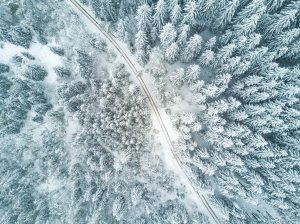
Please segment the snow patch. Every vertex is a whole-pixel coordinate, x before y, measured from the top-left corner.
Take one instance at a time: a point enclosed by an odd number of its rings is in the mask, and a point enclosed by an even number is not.
[[[48,85],[53,86],[57,86],[57,76],[53,68],[57,66],[62,66],[62,63],[60,57],[51,51],[49,47],[47,45],[43,45],[39,43],[32,43],[29,49],[29,53],[39,60],[40,64],[44,66],[48,73],[47,77],[45,79],[45,83]]]
[[[8,64],[10,64],[10,61],[13,56],[20,53],[24,51],[26,51],[26,49],[20,46],[15,45],[8,42],[4,42],[6,43],[3,43],[3,47],[1,48],[0,49],[0,57],[1,63]]]

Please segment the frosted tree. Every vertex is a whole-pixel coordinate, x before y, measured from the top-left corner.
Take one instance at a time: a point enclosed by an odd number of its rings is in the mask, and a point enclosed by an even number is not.
[[[197,57],[201,50],[202,41],[202,37],[200,35],[196,34],[194,34],[187,43],[187,44],[181,56],[183,61],[188,62],[192,60],[193,58]]]
[[[226,64],[223,64],[220,68],[219,66],[216,70],[217,73],[233,73],[237,70],[240,70],[239,66],[241,61],[241,57],[237,56],[238,57],[233,57],[227,60]]]
[[[112,213],[116,220],[119,221],[121,220],[123,215],[123,211],[125,207],[125,201],[123,197],[121,196],[117,196],[113,202],[112,209]]]
[[[127,42],[128,42],[128,37],[129,39],[127,28],[128,25],[126,21],[127,20],[121,19],[118,21],[117,28],[117,35],[122,41]]]
[[[101,1],[91,0],[91,6],[94,11],[94,12],[97,18],[98,17],[108,21],[113,20],[113,21],[117,19],[116,16],[116,6],[114,1],[112,0],[108,0],[104,2]]]
[[[221,74],[217,75],[215,81],[214,79],[214,83],[220,87],[225,86],[227,86],[231,80],[232,78],[232,76],[228,73],[223,73],[225,74]]]
[[[285,46],[289,46],[300,34],[300,28],[294,28],[285,32],[279,33],[279,34],[275,36],[275,38],[271,40],[269,45],[273,51],[281,47]]]
[[[152,19],[152,11],[149,5],[147,4],[143,4],[145,5],[142,5],[138,8],[136,16],[137,26],[137,27],[139,31],[143,31],[147,33],[149,33],[151,29]]]
[[[217,40],[216,36],[214,36],[210,38],[204,45],[204,49],[208,50],[212,50],[216,45]]]
[[[233,25],[233,33],[235,37],[238,37],[244,35],[248,35],[254,32],[257,26],[258,22],[260,18],[260,16],[256,14],[255,14],[247,18],[246,18],[241,22],[237,24]]]
[[[148,43],[147,36],[145,32],[143,31],[139,31],[136,35],[136,40],[135,45],[137,50],[145,50]]]
[[[280,8],[286,1],[287,3],[287,0],[272,0],[267,3],[268,11],[269,12],[274,12]]]
[[[187,42],[188,37],[190,32],[190,26],[186,24],[185,24],[181,27],[180,28],[178,38],[178,40],[177,41],[180,47],[185,47],[185,46]]]
[[[292,8],[292,9],[284,11],[283,11],[279,14],[275,14],[270,16],[264,23],[265,30],[264,31],[265,35],[268,37],[270,37],[281,32],[285,29],[290,27],[295,21],[297,17],[298,10]]]
[[[197,23],[197,19],[199,15],[200,12],[196,1],[187,1],[184,7],[184,16],[183,21],[192,26],[195,26]]]
[[[229,212],[228,208],[222,199],[217,197],[218,196],[212,195],[209,197],[209,201],[213,207],[214,210],[218,211],[219,217],[223,219],[221,220],[229,220]]]
[[[135,54],[138,62],[142,65],[143,65],[147,62],[148,58],[148,54],[146,50],[140,49],[142,50],[137,50]]]
[[[237,47],[236,51],[241,54],[243,53],[241,52],[252,50],[259,44],[263,36],[257,33],[252,33],[247,36],[243,36],[237,37],[234,41],[234,45],[235,43]]]
[[[268,143],[260,134],[252,134],[254,135],[249,135],[246,140],[246,141],[249,145],[250,146],[259,148],[264,147],[269,144]]]
[[[182,86],[185,80],[185,69],[182,68],[176,69],[175,73],[174,71],[170,78],[171,83],[175,85],[180,87],[181,86]]]
[[[197,92],[201,91],[201,90],[204,85],[204,81],[202,80],[197,80],[196,82],[191,85],[190,84],[190,89],[195,92]]]
[[[171,10],[171,13],[170,18],[173,25],[177,25],[182,19],[183,15],[182,17],[182,10],[180,6],[181,5],[176,4]]]
[[[216,58],[214,62],[215,65],[219,65],[223,64],[229,59],[236,47],[236,45],[232,44],[228,44],[230,45],[227,45],[219,49],[219,50],[216,54],[216,55],[215,59]]]
[[[202,88],[201,92],[205,95],[209,97],[213,97],[217,94],[218,90],[218,87],[214,84],[207,84],[209,85],[205,85],[204,88]]]
[[[141,201],[143,193],[142,187],[139,185],[138,185],[134,187],[131,192],[131,200],[134,206],[135,206]]]
[[[242,10],[238,12],[234,19],[234,23],[237,24],[241,24],[245,19],[249,18],[254,15],[261,15],[265,12],[266,8],[264,1],[260,0],[256,0],[249,2]]]
[[[165,57],[168,61],[172,63],[173,62],[178,58],[179,54],[179,47],[177,43],[175,42],[170,45],[170,46],[166,48],[165,53]]]
[[[94,76],[94,67],[92,57],[90,55],[83,51],[77,51],[78,57],[77,62],[79,66],[79,71],[82,78],[87,79],[88,79]]]
[[[165,48],[169,47],[171,44],[175,42],[177,35],[176,29],[175,28],[171,23],[167,23],[163,28],[162,31],[159,36],[161,41],[162,46]]]
[[[220,12],[213,23],[213,29],[217,31],[219,31],[223,29],[227,26],[227,24],[231,22],[234,15],[240,3],[239,0],[232,0],[222,8]]]
[[[189,84],[191,84],[195,82],[199,77],[201,73],[201,69],[200,66],[196,65],[190,65],[187,70],[186,72],[185,79]]]
[[[168,9],[167,4],[165,1],[166,0],[159,0],[156,4],[154,9],[153,22],[155,26],[156,26],[158,30],[161,30],[167,18]]]
[[[200,65],[204,66],[208,66],[213,62],[214,58],[214,52],[210,50],[207,50],[203,52],[200,56],[198,60],[200,64]]]

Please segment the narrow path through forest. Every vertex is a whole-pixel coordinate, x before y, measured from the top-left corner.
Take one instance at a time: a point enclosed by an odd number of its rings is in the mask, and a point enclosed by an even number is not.
[[[218,217],[210,205],[208,201],[205,196],[197,191],[192,182],[184,171],[184,168],[181,162],[174,152],[174,147],[170,135],[162,118],[161,113],[141,75],[141,71],[138,70],[135,65],[130,58],[119,45],[115,37],[110,34],[101,27],[96,20],[80,3],[75,0],[70,0],[70,3],[78,9],[100,32],[114,47],[120,55],[122,57],[123,57],[126,63],[130,68],[139,82],[139,84],[148,100],[149,100],[150,106],[158,121],[162,132],[171,152],[175,161],[182,171],[180,176],[186,179],[186,182],[188,182],[191,188],[200,200],[205,207],[209,213],[211,217],[216,223],[220,223]]]

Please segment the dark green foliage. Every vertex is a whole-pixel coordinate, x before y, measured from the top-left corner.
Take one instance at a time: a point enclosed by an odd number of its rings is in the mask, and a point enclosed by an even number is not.
[[[104,2],[95,0],[91,0],[91,6],[97,18],[108,21],[114,21],[118,18],[115,17],[117,16],[116,12],[117,8],[116,9],[117,3],[117,2],[112,0],[108,0]]]
[[[172,223],[172,222],[175,218],[177,222],[180,223],[189,223],[188,215],[186,210],[185,210],[184,206],[181,205],[179,201],[174,201],[168,200],[162,205],[161,206],[159,210],[159,218],[161,218],[162,223]]]
[[[73,113],[79,110],[80,110],[80,106],[83,104],[82,100],[78,99],[77,99],[75,97],[73,98],[72,99],[68,101],[67,106],[68,110]]]
[[[36,107],[35,112],[39,113],[41,115],[45,115],[45,114],[48,110],[52,109],[53,105],[52,107],[52,104],[48,103],[43,103],[45,104],[40,104]]]
[[[27,116],[27,110],[22,108],[22,105],[18,106],[11,105],[11,107],[8,107],[7,110],[12,112],[8,115],[11,117],[12,117],[17,120],[25,120]]]
[[[30,93],[28,100],[30,103],[34,105],[39,104],[43,104],[47,103],[47,99],[43,91],[39,89],[36,89]]]
[[[63,56],[65,53],[64,49],[59,47],[51,47],[50,50],[56,54],[60,56]]]
[[[36,81],[40,81],[44,80],[44,79],[48,74],[48,73],[42,66],[38,65],[30,65],[32,66],[28,66],[28,68],[24,75],[26,77],[32,80]]]
[[[44,35],[40,34],[38,37],[38,40],[41,44],[46,45],[48,44],[48,40],[47,39]]]
[[[70,70],[67,69],[63,67],[55,67],[54,69],[57,75],[61,78],[65,79],[70,77],[71,75],[71,74]]]
[[[19,5],[15,3],[9,3],[8,6],[12,14],[15,14],[19,8]]]
[[[2,126],[2,128],[0,130],[0,136],[5,135],[14,134],[18,134],[23,126],[24,126],[24,122],[22,121],[15,121],[11,120],[6,126]]]
[[[72,97],[77,96],[75,95],[83,94],[85,91],[87,87],[87,85],[80,81],[76,81],[78,82],[73,82],[69,84],[66,84],[60,88],[58,92],[61,98],[62,98],[67,101]]]
[[[23,62],[23,58],[21,56],[17,55],[15,55],[14,57],[13,55],[12,61],[17,64],[21,64]]]
[[[93,61],[91,57],[91,56],[86,53],[81,51],[77,51],[78,55],[78,57],[77,61],[79,65],[80,75],[85,79],[89,79],[93,77],[94,75],[94,68]]]
[[[24,122],[27,118],[27,113],[31,110],[32,106],[36,105],[35,112],[39,114],[33,118],[33,120],[41,122],[46,112],[52,108],[52,105],[48,103],[47,97],[39,85],[27,80],[16,79],[0,76],[0,87],[1,89],[0,98],[4,99],[4,101],[0,101],[0,131],[3,134],[14,134],[19,133],[21,129],[24,125]]]
[[[103,51],[107,52],[106,51],[107,45],[105,41],[101,40],[102,39],[98,40],[97,38],[93,38],[90,42],[90,44],[91,44],[93,48]]]
[[[1,73],[5,73],[9,72],[10,69],[8,65],[0,63],[0,75]]]
[[[30,44],[32,40],[32,34],[30,28],[29,28],[25,26],[17,25],[19,26],[15,26],[11,29],[6,37],[7,40],[12,43],[16,45],[19,45],[25,48],[29,48]]]
[[[8,97],[7,93],[10,88],[13,84],[7,77],[0,75],[0,98],[4,98]]]
[[[36,115],[32,118],[32,121],[39,123],[42,123],[44,120],[43,116],[38,114]]]
[[[22,52],[22,55],[29,59],[30,60],[35,60],[35,57],[27,52]]]
[[[81,3],[85,5],[88,5],[89,1],[90,0],[80,0]]]

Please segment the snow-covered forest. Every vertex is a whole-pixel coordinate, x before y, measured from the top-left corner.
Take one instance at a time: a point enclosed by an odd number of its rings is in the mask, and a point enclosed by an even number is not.
[[[295,0],[0,0],[0,223],[41,223],[97,223],[148,224],[265,223],[300,223],[300,109],[299,105],[300,85],[300,0]],[[138,68],[138,79],[133,68]]]

